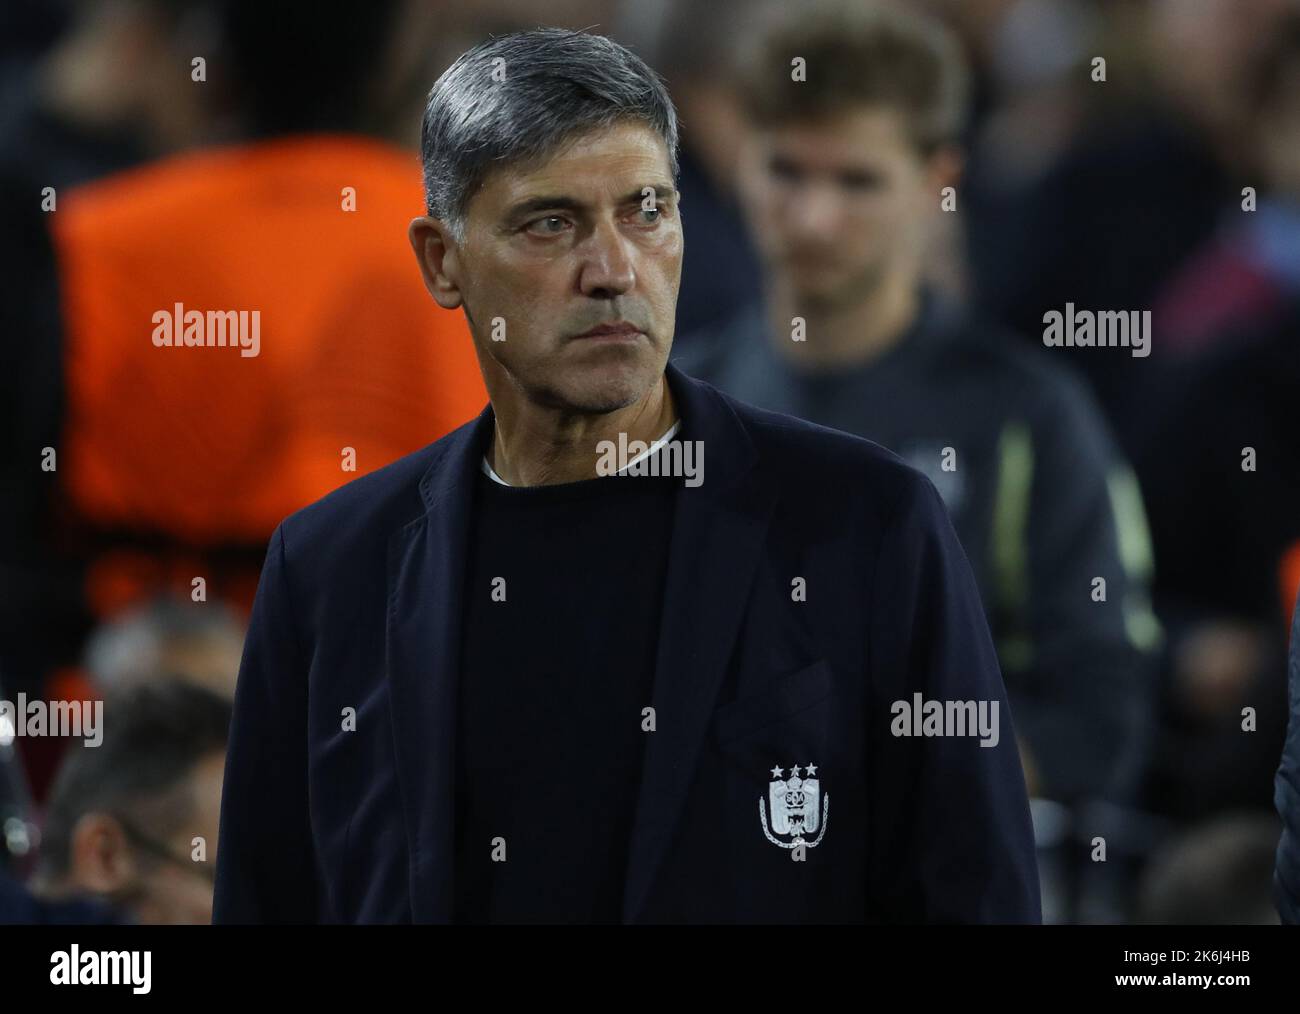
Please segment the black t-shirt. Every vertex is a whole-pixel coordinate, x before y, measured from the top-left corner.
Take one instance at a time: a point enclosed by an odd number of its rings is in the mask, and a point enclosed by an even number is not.
[[[541,487],[506,487],[479,472],[466,575],[461,678],[458,711],[455,920],[472,923],[611,923],[620,921],[629,841],[645,746],[642,710],[650,705],[677,478],[621,475]],[[504,838],[504,861],[494,861],[494,842]]]

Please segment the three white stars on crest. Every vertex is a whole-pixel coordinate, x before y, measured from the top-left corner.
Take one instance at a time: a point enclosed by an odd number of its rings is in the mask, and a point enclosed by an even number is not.
[[[784,769],[780,767],[775,767],[771,770],[771,774],[774,779],[782,779]],[[811,777],[816,774],[817,768],[815,764],[810,763],[806,767],[806,776]],[[792,774],[791,778],[799,778],[800,765],[796,765],[791,768]]]

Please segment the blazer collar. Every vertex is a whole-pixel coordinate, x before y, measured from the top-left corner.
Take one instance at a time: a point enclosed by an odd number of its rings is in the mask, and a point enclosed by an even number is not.
[[[664,371],[683,422],[678,438],[703,442],[703,484],[677,490],[653,693],[657,732],[647,735],[625,885],[623,921],[638,921],[676,833],[756,570],[776,492],[757,478],[755,445],[730,402],[716,390],[684,374],[670,363]],[[455,731],[461,645],[463,584],[475,478],[494,426],[491,405],[474,420],[439,441],[418,488],[426,511],[393,534],[389,543],[389,589],[386,643],[394,742],[409,847],[412,918],[417,922],[451,921],[455,849]]]

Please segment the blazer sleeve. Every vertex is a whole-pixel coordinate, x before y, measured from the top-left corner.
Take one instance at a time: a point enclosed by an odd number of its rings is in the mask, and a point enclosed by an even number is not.
[[[307,676],[291,610],[282,523],[273,534],[257,590],[239,672],[224,777],[217,855],[213,923],[313,923],[318,921],[316,869],[309,818],[307,774]]]
[[[1038,874],[1028,798],[1005,688],[972,571],[936,489],[927,478],[911,475],[881,538],[874,571],[868,645],[873,703],[868,740],[875,749],[872,816],[875,826],[871,859],[872,894],[880,909],[867,917],[906,923],[1040,923],[1041,913]],[[973,702],[988,717],[984,734],[932,736],[901,734],[914,728],[898,701],[915,710],[919,693],[921,702]]]
[[[1282,922],[1286,924],[1300,924],[1300,602],[1297,602],[1292,628],[1289,663],[1289,722],[1280,766],[1275,778],[1275,804],[1282,821],[1283,829],[1276,856],[1276,866],[1273,881],[1275,902]]]

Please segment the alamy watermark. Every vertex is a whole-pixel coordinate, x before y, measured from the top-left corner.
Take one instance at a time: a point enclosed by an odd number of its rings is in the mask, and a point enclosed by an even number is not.
[[[58,950],[51,954],[50,983],[56,985],[130,985],[134,994],[148,994],[151,990],[151,951],[111,951],[83,950],[74,943],[68,951]]]
[[[1049,347],[1130,347],[1132,357],[1146,358],[1151,352],[1151,311],[1104,311],[1076,310],[1073,302],[1067,302],[1064,311],[1050,310],[1043,315],[1043,344]]]
[[[155,325],[151,340],[155,347],[239,347],[241,357],[252,358],[260,354],[260,310],[187,310],[178,301],[171,310],[158,310],[150,318]]]
[[[16,737],[84,737],[86,746],[99,747],[103,738],[103,701],[56,701],[28,700],[25,693],[18,693],[16,702],[0,699],[0,746],[10,745]]]
[[[892,703],[891,712],[894,716],[890,728],[894,737],[980,737],[980,747],[996,747],[1000,741],[999,724],[999,702],[995,700],[925,700],[920,692],[915,692],[911,701],[899,700]]]
[[[597,443],[597,474],[601,476],[622,475],[637,477],[657,477],[661,476],[682,477],[686,486],[695,487],[702,485],[704,452],[702,440],[680,441],[673,439],[648,444],[639,440],[628,441],[626,433],[620,433],[617,441],[603,440]]]

